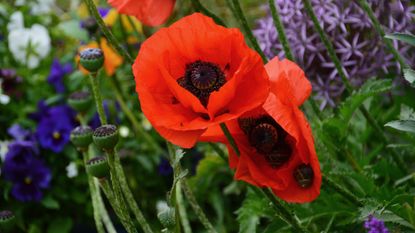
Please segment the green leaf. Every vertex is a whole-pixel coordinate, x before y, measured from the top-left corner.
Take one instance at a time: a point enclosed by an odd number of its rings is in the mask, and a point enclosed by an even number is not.
[[[411,69],[407,68],[409,69],[404,69],[404,77],[414,88],[415,86],[415,71]]]
[[[365,83],[359,90],[355,92],[348,98],[343,102],[339,110],[339,114],[347,124],[349,122],[353,114],[356,110],[365,100],[369,98],[391,90],[392,88],[392,80],[387,80],[371,80]]]
[[[58,27],[67,35],[71,37],[79,40],[86,41],[88,40],[88,33],[83,29],[79,27],[79,21],[77,20],[69,20],[71,21],[66,21],[59,24]]]
[[[72,227],[73,224],[71,219],[69,218],[57,218],[59,219],[54,219],[51,223],[48,228],[47,233],[68,233],[71,231]]]
[[[237,219],[240,224],[239,233],[255,233],[257,229],[259,223],[260,217],[266,216],[266,210],[269,210],[269,206],[267,201],[263,198],[256,195],[252,190],[248,190],[247,196],[243,202],[241,207],[236,211],[237,216],[238,215]]]
[[[41,204],[45,207],[49,209],[59,209],[60,207],[59,202],[54,199],[50,196],[46,196],[46,198],[45,196],[41,202]]]
[[[409,44],[413,46],[415,46],[415,36],[411,34],[401,33],[394,33],[392,34],[386,35],[385,37],[389,39],[398,40]]]
[[[393,121],[389,122],[384,126],[388,127],[401,131],[413,133],[415,134],[415,120],[399,120],[397,121]]]

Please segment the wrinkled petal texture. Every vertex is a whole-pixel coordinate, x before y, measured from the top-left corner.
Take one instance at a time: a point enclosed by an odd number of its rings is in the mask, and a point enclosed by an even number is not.
[[[108,3],[112,6],[117,9],[119,13],[121,13],[134,16],[144,24],[150,26],[157,26],[163,24],[171,14],[174,8],[175,0],[109,0]]]
[[[136,83],[136,89],[138,93],[143,113],[161,135],[174,144],[187,148],[192,147],[207,128],[229,120],[235,119],[244,113],[263,104],[269,93],[269,80],[260,58],[256,52],[252,50],[245,44],[243,36],[238,29],[229,29],[216,25],[212,19],[197,13],[181,19],[171,26],[160,30],[143,43],[138,56],[133,66],[133,71]],[[217,91],[211,92],[207,107],[203,106],[198,98],[177,83],[177,79],[184,76],[186,65],[198,60],[214,63],[224,72],[227,82]]]
[[[266,101],[262,107],[246,113],[241,117],[254,117],[266,114],[270,116],[287,132],[289,136],[286,142],[290,144],[293,151],[291,158],[287,163],[278,168],[273,168],[269,165],[264,156],[256,152],[255,148],[250,146],[247,137],[239,127],[237,120],[226,122],[227,126],[235,140],[241,153],[238,157],[223,134],[219,126],[210,128],[201,136],[201,140],[206,141],[212,141],[226,143],[229,153],[229,161],[230,167],[236,169],[235,179],[244,181],[260,187],[270,187],[276,195],[288,202],[302,203],[311,201],[318,197],[320,192],[321,180],[321,172],[314,146],[314,141],[311,130],[306,118],[298,107],[306,100],[311,91],[311,86],[300,68],[292,62],[274,59],[265,66],[271,81],[271,92]],[[311,166],[314,172],[314,180],[312,186],[308,188],[301,188],[296,182],[293,174],[295,169],[303,163]]]

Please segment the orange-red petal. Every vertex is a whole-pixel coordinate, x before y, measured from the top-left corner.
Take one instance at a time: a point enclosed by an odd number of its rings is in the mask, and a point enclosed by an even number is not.
[[[157,26],[163,24],[171,14],[174,8],[175,0],[109,0],[108,3],[115,8],[121,13],[134,16],[144,24],[150,26]]]

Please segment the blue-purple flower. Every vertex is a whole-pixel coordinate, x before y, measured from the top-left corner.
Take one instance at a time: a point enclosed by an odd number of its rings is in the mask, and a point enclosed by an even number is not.
[[[73,69],[71,63],[61,64],[57,58],[55,58],[52,63],[50,70],[50,73],[47,80],[55,89],[57,93],[62,93],[65,91],[65,87],[63,81],[64,76],[72,72]]]
[[[383,221],[380,220],[371,215],[370,215],[366,221],[365,220],[364,226],[368,233],[389,233],[389,231],[386,227]]]
[[[343,69],[353,85],[358,86],[369,78],[390,73],[397,73],[400,69],[399,64],[388,51],[374,29],[370,20],[358,4],[353,1],[311,0],[312,4],[321,25],[334,44],[336,52],[342,63]],[[296,60],[302,67],[313,84],[313,88],[316,92],[316,98],[321,100],[321,108],[328,106],[334,106],[345,89],[336,69],[318,35],[311,20],[306,13],[301,0],[275,0],[276,4],[279,9],[283,23],[285,27],[288,40],[292,48]],[[380,0],[368,0],[377,17],[383,25],[387,32],[415,32],[415,24],[413,20],[415,13],[415,6],[411,5],[409,0],[398,0],[394,1]],[[254,33],[267,57],[271,58],[277,55],[281,58],[285,56],[271,16],[267,16],[257,22],[258,26]],[[415,50],[408,45],[394,41],[394,47],[398,49],[405,58],[408,64],[415,64]]]
[[[56,153],[61,152],[70,139],[70,133],[72,129],[76,126],[75,118],[76,114],[71,108],[66,105],[62,105],[50,107],[41,102],[38,106],[42,112],[32,114],[32,118],[36,119],[39,122],[36,131],[36,136],[42,148],[49,149]]]
[[[51,178],[51,172],[37,157],[38,152],[35,143],[31,141],[21,141],[17,140],[9,144],[8,151],[6,155],[2,170],[5,179],[9,181],[13,184],[11,193],[13,197],[20,201],[39,201],[43,195],[42,190],[48,188]]]

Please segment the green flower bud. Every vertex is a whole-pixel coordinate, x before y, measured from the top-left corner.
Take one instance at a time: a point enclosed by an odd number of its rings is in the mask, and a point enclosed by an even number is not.
[[[119,137],[118,129],[115,125],[111,125],[107,124],[109,125],[103,125],[99,127],[94,131],[93,136],[93,140],[96,145],[100,148],[106,150],[112,150],[116,145],[118,141]]]
[[[92,101],[93,100],[92,97],[89,92],[81,91],[79,92],[75,92],[70,95],[68,100],[68,104],[74,109],[79,112],[85,112],[91,107]]]
[[[0,230],[4,230],[6,231],[10,230],[14,227],[16,220],[14,213],[8,210],[3,210],[5,211],[0,211]]]
[[[98,156],[91,159],[87,162],[86,167],[87,172],[91,175],[98,178],[104,178],[108,176],[109,172],[109,166],[106,157],[102,156]]]
[[[175,214],[175,209],[169,207],[159,212],[157,216],[159,220],[164,227],[168,229],[170,229],[174,228],[176,223]]]
[[[85,148],[89,146],[90,145],[92,141],[92,136],[93,132],[90,126],[79,126],[77,127],[71,131],[70,138],[73,144],[78,148]]]
[[[83,67],[87,70],[91,72],[95,72],[99,70],[102,66],[104,62],[104,55],[101,49],[95,48],[87,48],[80,52],[80,62]]]

